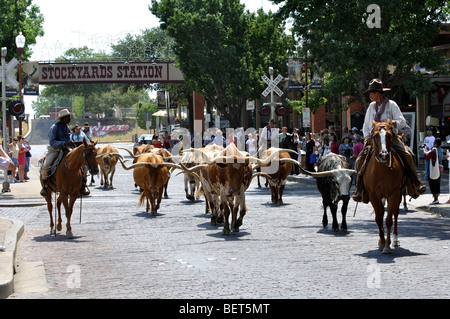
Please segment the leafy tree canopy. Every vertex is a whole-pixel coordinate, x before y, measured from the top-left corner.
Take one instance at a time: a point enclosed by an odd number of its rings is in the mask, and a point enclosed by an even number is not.
[[[282,4],[278,12],[279,16],[285,19],[290,18],[293,23],[292,31],[300,43],[299,54],[307,57],[311,63],[316,63],[328,72],[336,94],[354,94],[364,105],[366,101],[361,94],[367,87],[370,80],[376,77],[381,79],[386,86],[392,88],[394,96],[405,91],[414,97],[423,94],[429,87],[429,79],[419,75],[414,71],[414,66],[418,64],[430,70],[441,70],[444,61],[442,50],[433,50],[429,45],[436,39],[441,24],[449,20],[449,6],[446,0],[401,0],[397,1],[385,0],[374,1],[370,0],[333,0],[329,1],[315,0],[272,0],[277,4]],[[369,28],[367,21],[372,21],[374,11],[367,10],[368,6],[375,3],[380,7],[380,27]],[[357,85],[347,85],[353,82]]]
[[[17,49],[15,41],[16,36],[21,32],[26,37],[26,42],[24,50],[22,54],[22,59],[26,61],[32,54],[31,45],[36,43],[36,38],[44,35],[43,27],[44,19],[37,5],[32,4],[32,0],[0,0],[0,47],[7,47],[7,55],[6,60],[8,61],[15,57],[17,58]]]
[[[257,14],[245,11],[245,6],[240,4],[239,0],[195,0],[191,1],[173,0],[152,0],[151,12],[160,19],[162,29],[167,31],[174,40],[173,49],[176,55],[176,61],[188,84],[205,97],[211,104],[217,108],[224,117],[230,121],[230,125],[236,127],[240,125],[241,109],[245,106],[246,100],[258,98],[264,89],[264,84],[260,78],[272,66],[277,73],[286,74],[286,62],[291,44],[290,39],[284,32],[284,23],[270,12],[265,14],[261,9]]]

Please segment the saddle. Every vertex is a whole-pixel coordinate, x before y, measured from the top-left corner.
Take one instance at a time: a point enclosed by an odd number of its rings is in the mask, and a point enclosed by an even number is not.
[[[49,171],[48,178],[50,178],[56,171],[60,163],[66,154],[68,154],[68,151],[62,150],[57,158],[52,164]],[[46,154],[45,154],[39,159],[40,169],[39,171],[41,175],[42,173],[46,157]]]

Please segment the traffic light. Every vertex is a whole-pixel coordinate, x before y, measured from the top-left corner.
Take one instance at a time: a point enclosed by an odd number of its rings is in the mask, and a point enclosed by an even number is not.
[[[270,105],[266,103],[265,103],[261,106],[260,107],[258,111],[261,116],[266,116],[270,115],[271,111]]]
[[[286,115],[287,111],[286,107],[281,104],[278,104],[275,109],[275,112],[277,116],[282,116]]]
[[[9,113],[13,116],[19,117],[19,116],[23,115],[25,111],[25,107],[23,103],[24,102],[18,101],[20,100],[15,100],[10,103],[8,107],[9,111]]]

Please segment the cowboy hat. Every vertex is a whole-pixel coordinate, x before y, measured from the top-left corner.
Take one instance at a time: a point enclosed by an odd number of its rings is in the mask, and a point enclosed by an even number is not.
[[[381,80],[378,79],[374,79],[370,81],[369,86],[369,88],[362,94],[367,94],[373,92],[381,92],[381,93],[390,91],[392,89],[387,88],[383,88],[383,84]]]
[[[76,124],[72,127],[72,131],[76,131],[74,130],[78,128],[79,129],[81,129],[81,127],[77,124]]]
[[[58,112],[58,118],[57,116],[56,120],[59,120],[64,117],[69,116],[71,115],[70,111],[68,109],[64,109]]]

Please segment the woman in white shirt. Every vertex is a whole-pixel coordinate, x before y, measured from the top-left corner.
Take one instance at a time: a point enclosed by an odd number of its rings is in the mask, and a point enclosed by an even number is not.
[[[84,139],[85,141],[89,143],[90,142],[88,138],[82,130],[81,132],[81,127],[76,124],[72,129],[72,133],[70,135],[70,141],[72,141],[75,145],[76,147],[80,146],[83,142]]]

